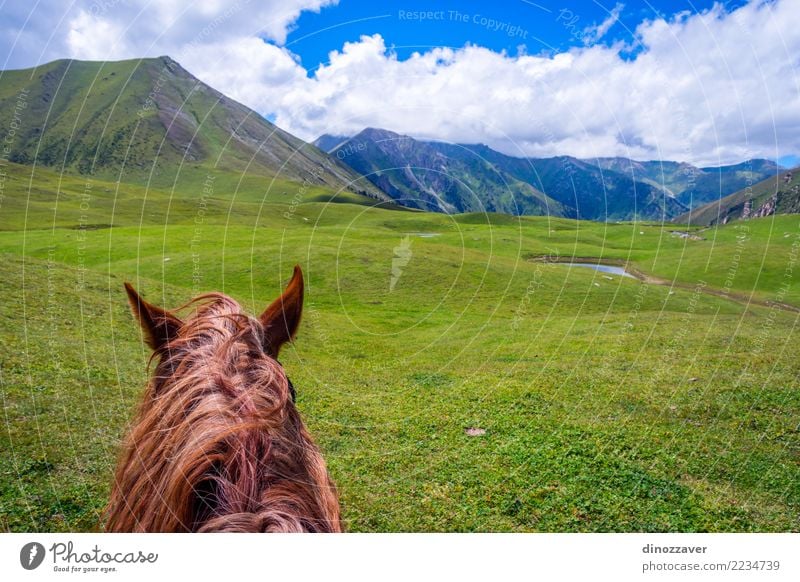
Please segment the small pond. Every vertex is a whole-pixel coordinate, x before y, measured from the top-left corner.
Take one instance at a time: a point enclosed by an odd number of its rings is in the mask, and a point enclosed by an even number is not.
[[[616,266],[592,263],[586,263],[575,262],[571,263],[561,263],[569,267],[575,267],[590,268],[601,272],[635,279],[636,277],[624,270],[624,268]]]

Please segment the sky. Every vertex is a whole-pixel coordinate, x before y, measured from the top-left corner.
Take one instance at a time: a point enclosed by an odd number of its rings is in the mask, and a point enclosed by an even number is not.
[[[312,140],[325,133],[351,136],[365,127],[380,127],[418,138],[465,143],[484,143],[507,154],[534,156],[571,155],[584,158],[607,156],[684,161],[710,167],[762,156],[795,166],[800,148],[800,0],[703,1],[589,1],[505,0],[501,1],[225,0],[8,0],[0,5],[0,69],[25,68],[60,58],[107,60],[170,55],[197,77],[303,139]]]

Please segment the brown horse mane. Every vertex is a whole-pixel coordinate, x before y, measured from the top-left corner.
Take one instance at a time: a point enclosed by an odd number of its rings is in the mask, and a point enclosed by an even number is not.
[[[192,312],[185,322],[173,314],[146,303],[127,285],[132,306],[154,351],[155,369],[122,452],[107,510],[106,530],[133,532],[217,531],[238,532],[341,531],[338,497],[321,454],[304,425],[290,395],[288,380],[276,358],[281,343],[291,338],[297,326],[302,302],[302,273],[299,280],[300,308],[296,299],[299,267],[286,292],[257,319],[245,315],[236,301],[221,293],[209,293],[195,298],[184,307]]]

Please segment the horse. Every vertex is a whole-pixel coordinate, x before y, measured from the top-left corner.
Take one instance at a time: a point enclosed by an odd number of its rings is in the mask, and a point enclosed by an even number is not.
[[[320,450],[305,427],[294,401],[294,389],[277,358],[281,347],[295,337],[302,313],[304,283],[301,268],[295,265],[292,278],[282,294],[257,319],[244,314],[238,303],[227,295],[215,292],[200,295],[173,312],[145,302],[129,283],[124,284],[132,312],[139,323],[156,365],[118,461],[103,528],[108,532],[341,532],[342,526],[337,492]],[[191,307],[192,315],[184,320],[176,314]]]

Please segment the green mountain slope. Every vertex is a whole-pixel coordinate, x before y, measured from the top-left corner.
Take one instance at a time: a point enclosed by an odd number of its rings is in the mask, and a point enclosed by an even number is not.
[[[783,171],[779,175],[768,178],[719,200],[703,206],[676,218],[673,222],[697,225],[705,225],[726,224],[733,220],[742,220],[780,214],[800,213],[800,167],[791,170]]]
[[[339,189],[345,188],[380,199],[387,199],[379,190],[334,158],[280,129],[255,112],[201,82],[168,56],[153,59],[101,62],[59,60],[31,69],[0,72],[0,127],[13,127],[6,159],[23,164],[38,164],[74,172],[138,183],[170,185],[183,174],[202,176],[213,170],[250,173]]]
[[[618,157],[614,158],[599,158],[593,161],[602,168],[626,174],[635,180],[647,183],[663,190],[691,209],[719,199],[771,176],[777,175],[782,169],[775,162],[763,159],[751,159],[735,165],[715,167],[697,167],[690,164],[671,161],[638,161]]]
[[[650,184],[636,180],[621,172],[605,170],[593,163],[568,156],[538,159],[512,157],[495,151],[484,145],[465,146],[473,152],[516,178],[531,184],[562,204],[573,208],[577,218],[595,220],[629,220],[633,219],[664,220],[681,213],[687,209],[676,199]]]
[[[481,187],[473,192],[479,199],[490,188],[480,178],[488,173],[519,189],[519,181],[535,189],[539,198],[543,195],[561,205],[563,215],[592,220],[669,220],[693,208],[718,199],[779,172],[781,167],[769,160],[753,159],[734,165],[715,167],[697,167],[687,163],[668,161],[637,161],[620,157],[583,160],[567,156],[548,158],[524,158],[505,155],[482,144],[468,145],[439,142],[425,142],[402,136],[403,144],[398,146],[399,135],[385,130],[369,129],[350,139],[341,136],[323,135],[313,143],[322,149],[331,152],[360,172],[372,174],[371,181],[405,204],[427,209],[453,211],[447,201],[471,196],[447,184],[437,184],[439,190],[449,191],[449,200],[436,200],[430,187],[433,178],[422,179],[408,168],[409,161],[429,171],[440,171],[444,168],[461,183],[470,184],[469,177]],[[531,209],[521,203],[520,213],[538,215],[542,211],[535,204]],[[502,205],[494,205],[491,194],[485,202],[491,209],[508,212]],[[461,203],[454,208],[464,209]]]
[[[623,172],[603,168],[598,164],[566,156],[542,159],[513,157],[498,152],[485,145],[470,145],[420,141],[385,130],[368,129],[344,142],[340,136],[323,135],[313,143],[330,152],[359,172],[368,176],[376,185],[402,204],[429,210],[452,212],[484,209],[514,214],[547,214],[593,220],[668,220],[686,211],[687,207],[664,189],[648,182],[635,179]]]
[[[459,152],[443,151],[438,144],[423,142],[385,130],[369,128],[333,148],[331,153],[368,179],[399,203],[413,208],[450,213],[467,212],[497,212],[515,215],[545,215],[567,217],[575,215],[573,210],[548,196],[530,184],[517,179],[463,148]],[[329,136],[324,136],[315,142],[322,146],[335,140]]]

